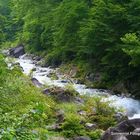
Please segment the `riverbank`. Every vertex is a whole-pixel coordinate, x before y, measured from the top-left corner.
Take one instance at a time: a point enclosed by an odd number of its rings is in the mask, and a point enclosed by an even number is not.
[[[56,67],[58,68],[48,67],[42,66],[42,62],[45,61],[39,57],[29,54],[23,54],[25,55],[20,55],[18,59],[17,57],[12,64],[11,61],[6,60],[10,67],[15,64],[20,66],[24,74],[31,77],[32,82],[38,87],[41,87],[45,86],[51,88],[54,86],[55,87],[59,87],[63,89],[67,88],[71,88],[72,89],[76,92],[81,95],[86,95],[92,97],[97,96],[102,98],[106,98],[102,100],[111,101],[112,103],[111,105],[117,108],[122,108],[127,116],[129,117],[129,119],[139,118],[140,114],[140,101],[135,99],[128,94],[130,96],[126,96],[126,94],[118,95],[113,94],[111,91],[102,89],[98,89],[90,88],[83,84],[79,83],[76,78],[72,76],[72,71],[69,75],[67,72],[70,68],[67,69],[65,74],[64,70],[63,73],[60,68]],[[21,54],[21,51],[24,52],[23,48],[19,51],[20,53],[18,54]],[[16,51],[14,52],[17,52],[16,47],[15,49]],[[46,90],[45,87],[44,87],[44,91]],[[14,56],[14,54],[11,55]]]
[[[8,63],[8,70],[4,60],[7,62],[7,60],[1,56],[1,65],[0,69],[3,73],[0,73],[1,87],[0,85],[1,107],[2,112],[1,117],[1,130],[1,138],[5,139],[8,138],[25,139],[29,138],[34,140],[38,138],[42,140],[49,139],[71,139],[76,140],[81,137],[86,138],[86,140],[95,140],[100,138],[103,133],[108,127],[113,126],[117,123],[124,119],[122,113],[118,113],[122,110],[119,110],[114,107],[110,106],[110,102],[101,100],[104,98],[98,96],[90,97],[92,96],[81,95],[77,92],[71,87],[64,89],[60,86],[59,88],[54,86],[51,88],[45,85],[42,87],[38,88],[32,84],[30,79],[32,79],[31,75],[37,74],[39,77],[46,72],[51,71],[50,68],[44,68],[35,65],[36,69],[33,73],[29,73],[31,67],[29,66],[34,65],[34,61],[32,61],[24,55],[19,58],[6,58],[10,60]],[[81,85],[78,89],[83,89]],[[24,74],[20,73],[22,69]],[[28,72],[30,76],[26,76]],[[65,84],[63,80],[62,83]],[[42,94],[42,89],[44,92]],[[3,123],[3,119],[5,120]],[[45,88],[46,90],[43,90]]]
[[[139,101],[133,99],[129,97],[121,97],[113,95],[106,90],[87,88],[85,85],[77,83],[75,79],[60,74],[58,68],[45,67],[41,67],[40,63],[42,60],[35,56],[27,54],[24,54],[18,58],[14,58],[8,57],[5,60],[8,65],[9,69],[13,70],[17,69],[23,72],[26,78],[31,80],[34,85],[40,88],[36,89],[39,90],[40,94],[44,93],[43,97],[49,99],[53,102],[53,106],[49,105],[52,113],[48,112],[44,113],[47,115],[50,114],[50,116],[46,118],[44,124],[40,127],[43,128],[43,135],[47,135],[50,139],[53,138],[60,139],[58,138],[64,139],[69,138],[74,140],[79,137],[83,137],[87,140],[95,140],[101,138],[101,136],[106,129],[128,118],[124,116],[125,112],[129,117],[129,119],[139,118]],[[42,137],[47,138],[38,132],[36,132]],[[124,107],[125,110],[119,109],[120,107]],[[44,118],[40,118],[41,120]]]

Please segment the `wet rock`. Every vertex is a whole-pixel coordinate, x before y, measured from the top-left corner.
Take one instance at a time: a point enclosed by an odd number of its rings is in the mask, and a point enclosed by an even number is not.
[[[43,73],[48,71],[45,69],[39,69],[39,73]]]
[[[70,81],[66,80],[62,80],[59,82],[64,83],[70,83]]]
[[[120,123],[116,126],[114,128],[110,128],[106,131],[101,139],[102,140],[140,140],[139,130],[140,126],[140,119],[134,119],[132,120],[127,120]],[[137,132],[139,133],[136,133]]]
[[[91,140],[89,137],[85,136],[78,136],[80,137],[76,137],[72,140]]]
[[[32,78],[31,80],[34,85],[38,87],[42,87],[42,85],[36,78]]]
[[[85,125],[86,129],[90,130],[94,130],[98,127],[96,126],[98,125],[90,123],[86,123]]]
[[[61,102],[68,102],[75,101],[75,97],[76,97],[73,92],[70,91],[66,89],[63,89],[59,87],[52,87],[54,88],[49,88],[47,91],[47,95],[54,97],[56,101]]]
[[[16,58],[20,58],[18,57],[21,56],[25,54],[24,46],[22,45],[20,45],[14,48],[11,48],[9,51],[9,55],[10,55]]]
[[[42,91],[44,95],[45,93],[46,95],[50,93],[50,89],[47,88]]]

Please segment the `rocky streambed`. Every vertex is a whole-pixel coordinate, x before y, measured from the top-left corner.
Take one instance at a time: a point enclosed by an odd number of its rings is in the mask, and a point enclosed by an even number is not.
[[[64,89],[68,86],[70,86],[81,95],[96,96],[104,97],[103,100],[106,101],[111,101],[110,105],[114,106],[118,108],[122,107],[125,111],[126,115],[128,116],[129,120],[122,123],[117,126],[115,127],[117,128],[110,129],[106,132],[103,138],[103,140],[123,140],[127,140],[126,136],[118,135],[119,131],[120,133],[132,131],[136,131],[139,130],[140,125],[139,121],[140,117],[140,101],[130,97],[114,95],[110,91],[101,89],[96,89],[88,88],[86,85],[82,84],[78,84],[77,81],[71,78],[67,78],[66,76],[62,75],[58,72],[58,68],[44,67],[41,66],[40,63],[42,60],[38,57],[37,57],[27,54],[20,53],[20,55],[16,54],[16,58],[12,58],[12,61],[10,61],[11,57],[7,56],[5,60],[8,65],[9,68],[11,69],[16,65],[20,66],[24,74],[31,77],[32,82],[38,87],[44,87],[45,85],[51,87],[58,87]],[[117,134],[113,138],[111,134],[113,131],[113,133],[117,132]],[[45,89],[44,92],[48,92],[48,89]],[[129,130],[129,128],[131,128],[134,130]],[[21,48],[20,52],[23,49]],[[133,137],[131,138],[134,140]]]
[[[40,87],[44,85],[50,86],[54,86],[64,88],[68,86],[72,86],[79,94],[83,95],[85,94],[89,96],[99,96],[104,97],[103,100],[110,101],[112,101],[111,105],[113,105],[117,108],[123,107],[122,108],[125,110],[126,114],[130,120],[131,119],[140,118],[140,101],[132,98],[123,96],[113,95],[107,90],[100,89],[96,89],[88,88],[86,85],[82,84],[78,84],[75,79],[69,78],[65,77],[67,76],[62,75],[58,72],[58,68],[44,67],[40,66],[40,62],[43,61],[38,57],[32,55],[26,54],[24,54],[24,51],[22,45],[19,49],[18,47],[19,50],[15,51],[16,56],[17,57],[13,59],[15,60],[9,61],[9,56],[6,57],[6,60],[5,60],[8,65],[9,68],[12,68],[13,64],[15,65],[16,64],[20,66],[21,67],[24,74],[30,76],[32,80],[32,81],[36,86]],[[14,54],[13,48],[11,53]],[[20,52],[18,57],[18,51]],[[7,51],[8,54],[10,52],[8,51]],[[6,51],[4,52],[5,53],[7,52]],[[54,77],[55,74],[55,79]]]

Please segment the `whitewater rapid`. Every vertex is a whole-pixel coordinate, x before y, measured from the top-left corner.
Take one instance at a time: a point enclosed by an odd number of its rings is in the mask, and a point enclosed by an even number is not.
[[[115,95],[111,95],[107,90],[94,89],[88,88],[84,85],[82,84],[77,84],[74,80],[64,79],[62,75],[58,74],[55,69],[48,67],[42,67],[36,64],[34,60],[33,60],[25,54],[19,58],[17,58],[15,59],[15,63],[19,63],[23,70],[23,73],[27,75],[29,75],[33,78],[36,78],[41,84],[51,86],[55,86],[64,88],[69,84],[80,94],[82,95],[85,94],[92,96],[103,96],[105,101],[111,101],[111,104],[115,106],[117,108],[123,108],[126,112],[126,113],[129,118],[129,119],[140,118],[140,101],[129,97],[123,97]],[[53,80],[49,75],[50,73],[54,73],[56,74],[58,78],[57,80]],[[8,63],[9,67],[11,66],[11,63]]]

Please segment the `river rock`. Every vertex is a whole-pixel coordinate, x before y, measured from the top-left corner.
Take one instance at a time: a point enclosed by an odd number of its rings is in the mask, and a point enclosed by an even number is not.
[[[20,58],[18,57],[21,56],[25,54],[24,46],[22,45],[20,45],[14,48],[11,48],[9,51],[9,55],[10,55],[16,58]]]
[[[73,94],[74,93],[66,89],[63,89],[59,87],[52,87],[54,88],[49,88],[44,90],[43,93],[44,93],[55,98],[56,101],[61,102],[69,102],[73,101],[74,103],[76,96]]]
[[[49,96],[50,91],[51,90],[47,88],[42,91],[44,95],[45,93],[47,95],[48,94]]]
[[[140,140],[140,135],[139,131],[140,127],[140,119],[135,119],[131,120],[127,120],[120,123],[116,126],[112,128],[109,128],[105,133],[101,139],[102,140]]]
[[[66,80],[62,80],[59,82],[64,83],[70,83],[70,81]]]
[[[42,85],[36,78],[32,78],[31,80],[34,85],[38,87],[42,87]]]
[[[85,125],[86,129],[90,130],[94,130],[98,127],[96,126],[98,125],[90,123],[86,123]]]

